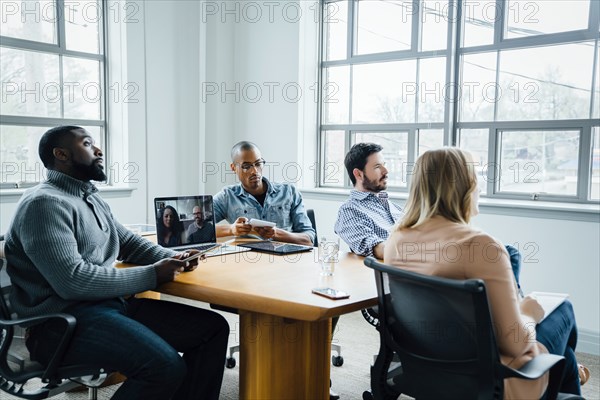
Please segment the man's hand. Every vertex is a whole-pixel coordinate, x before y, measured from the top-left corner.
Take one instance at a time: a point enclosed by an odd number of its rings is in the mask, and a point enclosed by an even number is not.
[[[236,236],[240,236],[244,235],[249,234],[253,227],[247,224],[246,225],[247,219],[248,218],[242,217],[238,217],[236,220],[230,227],[232,235]]]
[[[270,239],[275,237],[275,233],[276,229],[275,227],[255,227],[255,231],[263,238],[266,239]]]
[[[521,313],[533,319],[537,324],[541,321],[545,314],[544,310],[539,303],[535,298],[530,296],[526,296],[521,302],[520,305]]]
[[[206,259],[206,255],[202,253],[202,255],[189,261],[185,262],[184,268],[184,272],[192,271],[196,269],[198,265],[200,260]],[[192,249],[187,251],[176,254],[173,258],[180,260],[184,260],[200,252]]]
[[[156,274],[157,286],[161,285],[161,284],[173,281],[178,274],[184,271],[185,265],[186,263],[175,258],[168,258],[161,260],[154,264],[155,272]]]

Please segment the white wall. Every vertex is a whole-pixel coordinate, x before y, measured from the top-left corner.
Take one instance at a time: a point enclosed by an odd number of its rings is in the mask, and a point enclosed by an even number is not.
[[[140,90],[137,103],[115,105],[124,114],[115,127],[125,133],[123,140],[112,144],[111,152],[121,152],[120,162],[132,162],[139,166],[136,181],[129,184],[133,192],[103,192],[117,218],[125,223],[148,222],[153,221],[152,198],[160,195],[214,193],[225,184],[234,183],[234,177],[227,171],[230,147],[238,140],[249,139],[261,146],[264,157],[274,165],[267,173],[277,180],[297,181],[296,166],[301,164],[305,187],[310,187],[315,153],[315,106],[310,88],[315,82],[316,61],[314,10],[312,1],[278,3],[271,15],[264,3],[251,2],[262,6],[262,16],[258,21],[249,9],[227,14],[222,10],[206,9],[207,5],[221,7],[235,2],[159,1],[140,2],[139,22],[128,24],[118,46],[123,55],[112,58],[113,80],[138,83]],[[528,290],[558,291],[570,293],[582,332],[579,349],[599,354],[599,265],[600,224],[587,222],[504,216],[487,213],[485,207],[474,223],[506,243],[533,243],[539,250],[535,256],[540,262],[525,264],[522,274],[523,286]],[[316,210],[319,234],[332,233],[338,207],[344,197],[305,193],[306,206]],[[0,230],[6,231],[19,196],[0,196]],[[227,90],[235,89],[236,81],[240,88],[239,100],[232,94],[221,96],[222,83]],[[296,104],[291,88],[298,85],[303,89],[302,98]],[[207,89],[215,83],[219,89],[218,95],[208,95]],[[302,5],[302,15],[298,20],[294,14],[297,4]],[[251,89],[257,86],[264,91],[259,99]],[[273,97],[269,97],[269,85],[274,88]],[[282,90],[285,85],[290,89],[286,95]],[[291,5],[283,15],[283,6]]]

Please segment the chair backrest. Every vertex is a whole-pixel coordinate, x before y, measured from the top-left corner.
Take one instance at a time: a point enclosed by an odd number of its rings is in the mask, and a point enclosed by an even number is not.
[[[317,227],[315,218],[315,214],[313,209],[307,209],[306,211],[309,219],[311,222],[312,226],[315,231],[315,235],[314,244],[315,247],[318,247],[318,238]]]
[[[12,318],[11,312],[9,310],[8,298],[10,291],[10,282],[9,277],[6,271],[6,260],[4,250],[4,235],[0,235],[0,319],[4,319],[8,320]],[[11,332],[12,334],[12,327]]]
[[[367,257],[364,264],[374,269],[378,293],[379,316],[381,323],[380,332],[382,344],[399,355],[403,370],[403,393],[418,398],[474,398],[476,392],[481,399],[502,398],[503,382],[496,372],[499,359],[484,283],[480,280],[460,281],[418,274],[385,265]]]

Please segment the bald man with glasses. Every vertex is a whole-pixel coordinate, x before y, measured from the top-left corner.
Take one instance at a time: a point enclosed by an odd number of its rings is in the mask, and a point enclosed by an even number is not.
[[[265,162],[258,147],[253,142],[243,141],[233,146],[231,153],[232,162],[230,166],[231,170],[236,173],[240,183],[226,187],[214,197],[214,205],[215,221],[227,220],[228,224],[221,224],[216,226],[217,236],[241,236],[251,234],[255,234],[267,239],[312,246],[316,235],[304,208],[301,195],[295,187],[286,183],[275,183],[262,176],[263,169]],[[259,219],[276,223],[276,227],[253,227],[246,222],[250,219]]]

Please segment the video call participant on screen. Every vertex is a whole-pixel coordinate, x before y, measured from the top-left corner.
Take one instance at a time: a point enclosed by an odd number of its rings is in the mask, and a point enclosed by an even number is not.
[[[192,211],[194,218],[194,222],[187,228],[186,233],[186,243],[192,242],[194,243],[209,242],[215,239],[213,237],[212,221],[205,221],[203,213],[201,207],[195,206]]]
[[[471,155],[457,148],[450,147],[424,152],[416,162],[404,216],[389,238],[384,251],[384,262],[412,272],[454,279],[482,279],[485,283],[501,359],[504,364],[519,368],[539,353],[550,353],[565,356],[566,362],[560,392],[580,394],[580,381],[575,354],[575,346],[577,342],[577,329],[572,304],[566,301],[541,322],[545,312],[533,297],[520,298],[514,280],[509,255],[501,243],[486,233],[469,226],[470,219],[478,214],[479,189]],[[505,399],[538,399],[543,395],[548,383],[548,373],[538,380],[505,379]],[[452,257],[447,256],[447,246],[457,249]],[[421,251],[406,251],[407,244]]]
[[[229,225],[217,225],[217,236],[241,236],[249,234],[257,234],[263,238],[312,246],[315,238],[315,232],[304,208],[301,195],[295,187],[286,183],[275,183],[262,176],[263,167],[265,162],[258,147],[253,143],[246,141],[242,141],[233,146],[231,153],[232,162],[229,167],[235,172],[240,182],[239,184],[228,186],[214,196],[214,203],[215,223],[225,219]],[[253,227],[245,223],[252,218],[276,223],[276,227]]]
[[[169,205],[160,209],[158,218],[160,223],[157,226],[157,236],[158,244],[169,247],[176,246],[182,244],[182,237],[183,227],[178,214],[175,208]]]
[[[122,373],[128,378],[112,396],[112,400],[218,399],[222,382],[229,328],[224,318],[214,312],[177,303],[134,297],[136,293],[155,289],[161,284],[172,281],[187,265],[180,259],[186,255],[163,248],[133,233],[117,221],[91,181],[105,181],[103,154],[85,129],[75,126],[63,126],[48,130],[39,141],[39,155],[48,171],[46,181],[30,189],[22,196],[6,236],[5,250],[12,287],[10,302],[20,318],[62,312],[75,316],[77,324],[64,359],[63,364],[84,364]],[[64,322],[53,319],[29,328],[26,343],[32,359],[47,366],[62,337]],[[113,264],[117,257],[138,267],[118,269]],[[194,261],[189,269],[195,269],[197,265]]]

